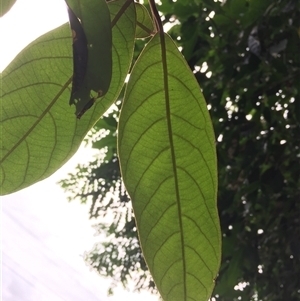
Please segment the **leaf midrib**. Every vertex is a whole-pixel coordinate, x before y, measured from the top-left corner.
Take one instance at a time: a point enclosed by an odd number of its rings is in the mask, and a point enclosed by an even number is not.
[[[165,35],[163,31],[158,32],[160,36],[160,40],[162,59],[163,75],[165,96],[166,108],[166,112],[168,132],[170,146],[171,156],[174,177],[175,187],[175,192],[178,211],[178,215],[180,231],[181,244],[181,248],[183,267],[184,296],[184,300],[186,300],[187,293],[186,288],[186,268],[185,259],[184,238],[183,231],[182,212],[181,208],[179,190],[176,159],[174,146],[172,126],[171,117],[170,100],[169,91],[168,74],[168,70],[166,54],[166,46]]]

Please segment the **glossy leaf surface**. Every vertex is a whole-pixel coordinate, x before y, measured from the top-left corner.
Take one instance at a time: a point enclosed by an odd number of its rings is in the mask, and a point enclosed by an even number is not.
[[[119,122],[118,146],[122,174],[125,185],[132,201],[142,247],[146,261],[156,284],[165,301],[180,301],[189,300],[206,301],[210,297],[219,267],[221,242],[216,200],[217,190],[217,174],[215,140],[209,113],[197,82],[182,55],[168,35],[164,35],[162,41],[158,33],[147,45],[134,66],[128,85]]]
[[[10,65],[2,72],[1,98],[0,143],[1,147],[0,158],[0,183],[2,195],[8,194],[28,186],[49,176],[65,163],[76,151],[87,132],[99,118],[117,98],[121,90],[130,65],[133,53],[135,26],[135,8],[131,4],[113,28],[113,71],[115,75],[111,83],[108,93],[89,110],[80,121],[76,120],[73,109],[68,105],[73,68],[72,63],[72,40],[69,24],[64,25],[46,34],[35,41],[22,51]],[[125,1],[118,1],[109,4],[112,20]]]

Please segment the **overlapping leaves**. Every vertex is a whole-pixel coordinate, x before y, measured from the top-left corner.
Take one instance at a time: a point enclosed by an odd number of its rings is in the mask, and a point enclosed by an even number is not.
[[[205,102],[195,78],[176,46],[168,35],[159,32],[151,40],[140,56],[130,76],[119,125],[119,158],[125,183],[133,203],[136,220],[144,255],[157,287],[165,301],[206,300],[210,297],[220,262],[220,234],[216,204],[217,181],[216,170],[216,157],[213,130]],[[72,68],[71,37],[68,25],[64,25],[37,40],[25,49],[3,73],[3,78],[1,106],[2,110],[1,131],[1,176],[2,194],[16,191],[48,176],[64,163],[76,150],[86,133],[120,93],[132,59],[134,35],[138,38],[144,38],[153,32],[153,23],[146,9],[140,5],[132,6],[133,2],[123,0],[109,3],[113,27],[113,78],[108,91],[110,75],[101,79],[109,79],[102,92],[107,93],[78,123],[68,105],[73,72]],[[90,91],[98,91],[98,68],[94,69],[95,65],[100,65],[96,55],[87,59],[87,75],[83,89],[79,88],[79,94],[88,100]],[[82,26],[87,39],[83,39],[85,44],[94,33],[93,26],[85,26],[83,18],[87,6],[83,5],[77,10],[75,1],[75,24]],[[93,10],[86,13],[91,20],[98,19]],[[73,44],[77,36],[76,27],[73,27]],[[83,103],[79,110],[79,116],[85,107],[87,103]],[[100,168],[103,177],[108,170]],[[134,19],[137,10],[138,22]],[[105,55],[100,60],[105,63]],[[95,48],[93,43],[87,47]],[[81,16],[81,22],[76,16]]]

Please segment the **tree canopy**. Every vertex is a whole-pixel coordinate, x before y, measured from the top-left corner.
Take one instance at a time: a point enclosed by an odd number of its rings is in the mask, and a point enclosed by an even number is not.
[[[280,1],[238,0],[216,1],[199,0],[175,2],[164,0],[159,8],[164,17],[164,23],[172,24],[169,34],[176,40],[202,88],[209,109],[217,139],[218,171],[219,184],[218,205],[223,237],[222,263],[213,296],[220,300],[264,300],[269,301],[300,300],[300,96],[300,3],[296,1]],[[112,278],[113,284],[121,280],[125,286],[129,277],[133,278],[137,289],[149,289],[155,292],[155,286],[149,274],[139,246],[134,217],[120,175],[116,144],[116,127],[122,98],[113,111],[98,121],[87,139],[99,152],[99,158],[85,166],[78,166],[78,172],[61,182],[72,198],[79,199],[84,203],[91,199],[90,217],[97,221],[96,230],[107,235],[107,242],[98,244],[86,254],[86,261],[101,274]],[[113,216],[113,222],[108,226],[100,222],[107,213]],[[146,41],[138,41],[135,48],[139,51]]]

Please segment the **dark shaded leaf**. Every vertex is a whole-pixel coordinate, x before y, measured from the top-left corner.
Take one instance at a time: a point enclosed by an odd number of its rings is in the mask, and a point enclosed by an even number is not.
[[[110,14],[106,1],[102,0],[95,1],[91,0],[80,2],[73,0],[66,0],[69,6],[75,14],[71,19],[71,28],[80,35],[80,39],[73,44],[74,54],[74,89],[71,94],[70,103],[76,105],[76,115],[78,119],[90,108],[97,98],[102,97],[107,93],[110,85],[112,73],[112,34]]]

